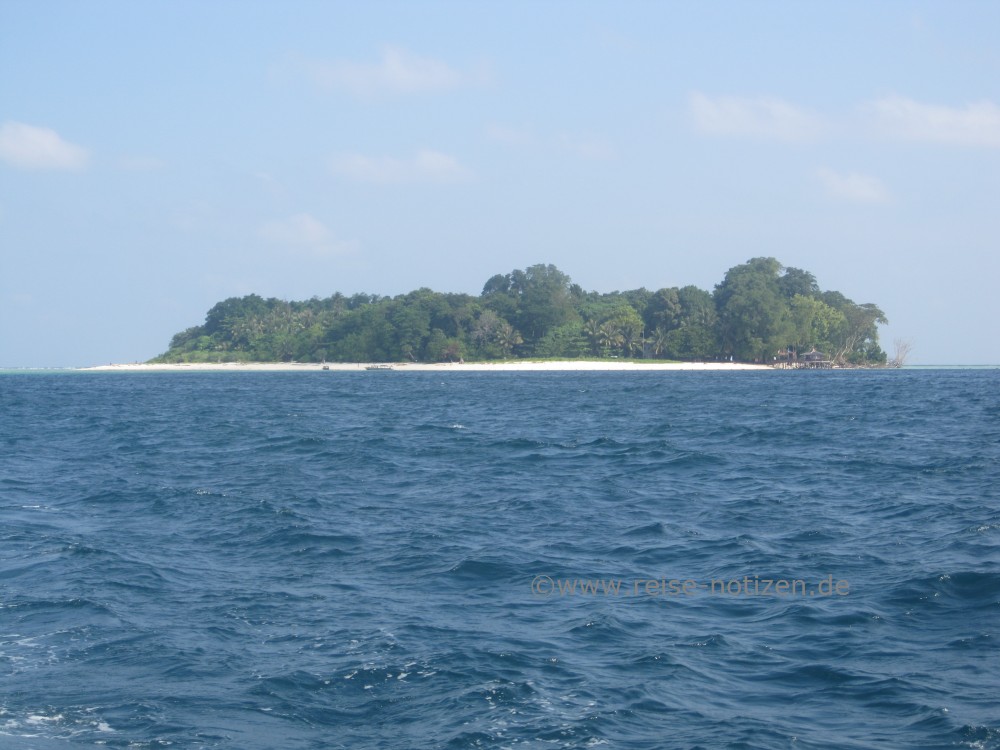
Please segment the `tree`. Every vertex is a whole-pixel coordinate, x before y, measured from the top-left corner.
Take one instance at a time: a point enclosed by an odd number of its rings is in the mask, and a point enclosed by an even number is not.
[[[613,321],[608,321],[600,325],[598,335],[598,339],[602,349],[603,356],[609,356],[611,349],[621,345],[623,338],[621,333]]]
[[[568,323],[580,321],[575,309],[570,278],[552,265],[537,264],[522,271],[516,270],[505,276],[493,276],[484,286],[482,298],[485,304],[507,320],[524,335],[530,347],[551,329]]]
[[[190,343],[194,342],[200,337],[204,335],[204,328],[201,326],[193,326],[173,336],[170,342],[169,349],[181,349],[187,347]]]
[[[632,306],[626,304],[618,307],[610,318],[608,322],[617,332],[617,342],[622,348],[622,355],[629,358],[633,352],[641,348],[644,327],[643,320]]]
[[[846,320],[842,313],[819,299],[795,294],[790,303],[792,333],[787,344],[795,351],[815,349],[832,355],[837,346],[837,335],[845,328]]]
[[[899,368],[904,366],[912,350],[912,345],[910,341],[897,338],[894,341],[894,352],[893,356],[888,363],[889,367]]]
[[[649,340],[650,348],[655,357],[659,357],[666,352],[670,343],[670,332],[662,327],[657,327],[653,332]]]
[[[496,342],[500,348],[503,357],[506,358],[512,354],[514,348],[523,342],[523,338],[510,323],[502,322],[499,327],[496,334]]]
[[[878,346],[877,324],[888,324],[885,314],[876,305],[869,303],[858,305],[852,303],[841,310],[846,320],[845,333],[842,346],[835,359],[841,363],[858,363],[862,362],[885,363],[886,356]]]
[[[790,299],[798,295],[811,297],[819,293],[819,287],[813,274],[796,268],[785,268],[784,274],[778,278],[778,287],[783,296]]]
[[[426,361],[435,362],[443,361],[448,358],[450,343],[448,337],[440,328],[436,328],[431,331],[424,349],[422,358]]]
[[[549,358],[578,358],[586,355],[589,348],[583,326],[579,323],[569,323],[564,325],[551,329],[535,344],[533,354],[535,356]]]
[[[716,359],[720,351],[718,318],[712,295],[706,291],[689,284],[677,291],[681,310],[678,328],[670,332],[665,352],[672,358],[698,360]]]
[[[393,328],[396,349],[403,357],[412,361],[424,347],[430,334],[431,328],[431,316],[427,309],[416,304],[407,304],[403,303],[395,306],[390,312],[388,318]]]
[[[666,332],[678,327],[681,323],[682,307],[678,289],[674,287],[660,289],[651,296],[643,312],[643,320],[647,329],[652,330],[661,328]]]
[[[719,321],[719,332],[725,352],[741,360],[770,361],[775,351],[784,345],[792,330],[788,305],[781,292],[778,280],[782,266],[773,258],[755,258],[742,265],[729,269],[722,283],[715,287],[715,298]]]
[[[601,341],[601,322],[596,318],[592,318],[585,321],[584,326],[584,333],[589,341],[592,353],[600,357],[602,344]]]
[[[523,342],[520,336],[507,321],[500,317],[492,309],[484,309],[472,326],[470,337],[473,348],[479,357],[489,359],[509,356],[514,347]]]

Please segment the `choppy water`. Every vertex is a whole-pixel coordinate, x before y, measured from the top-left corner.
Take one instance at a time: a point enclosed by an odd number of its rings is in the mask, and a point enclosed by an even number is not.
[[[0,747],[265,748],[1000,748],[1000,375],[997,371],[439,374],[429,373],[31,374],[0,375]],[[802,581],[810,593],[759,594],[766,580]],[[689,582],[690,595],[667,593],[670,579]],[[818,596],[822,581],[841,585],[840,595]]]

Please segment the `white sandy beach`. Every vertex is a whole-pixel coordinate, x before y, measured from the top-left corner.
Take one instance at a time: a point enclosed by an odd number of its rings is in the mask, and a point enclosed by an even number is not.
[[[735,363],[702,362],[679,363],[615,361],[517,361],[497,363],[443,363],[431,364],[409,363],[390,363],[394,372],[518,372],[553,371],[749,371],[772,370],[771,366]],[[225,363],[157,364],[136,363],[132,364],[110,364],[79,369],[90,371],[145,372],[189,372],[193,371],[234,372],[292,372],[323,371],[324,366],[331,372],[366,372],[369,363],[253,363]]]

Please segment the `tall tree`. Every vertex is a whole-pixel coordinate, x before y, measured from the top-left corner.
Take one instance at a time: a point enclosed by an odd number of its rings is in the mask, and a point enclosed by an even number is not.
[[[715,298],[720,324],[719,331],[724,351],[740,360],[769,361],[773,358],[774,352],[784,345],[792,332],[789,307],[778,283],[781,266],[775,258],[755,258],[742,265],[731,268],[726,274],[722,283],[715,287]]]
[[[797,295],[808,296],[816,296],[820,291],[815,277],[809,272],[796,268],[788,267],[778,279],[778,287],[784,297],[790,299]]]
[[[575,309],[570,277],[560,271],[553,265],[538,264],[522,271],[516,270],[505,276],[494,276],[485,284],[482,297],[485,304],[510,322],[524,337],[529,347],[551,329],[568,323],[580,321]]]
[[[679,290],[675,287],[670,288],[662,288],[651,295],[643,312],[643,319],[647,329],[652,330],[662,328],[665,332],[679,327],[681,320],[682,308],[679,295]]]

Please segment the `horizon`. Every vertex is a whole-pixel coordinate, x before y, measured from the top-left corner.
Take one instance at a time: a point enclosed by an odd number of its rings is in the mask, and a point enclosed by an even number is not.
[[[312,1],[137,4],[114,0],[78,5],[46,1],[0,4],[0,124],[0,359],[6,369],[50,369],[147,360],[165,351],[173,334],[200,323],[215,302],[248,294],[298,301],[348,288],[391,297],[423,287],[478,296],[487,278],[547,259],[589,292],[695,285],[710,292],[730,267],[762,255],[814,274],[821,288],[882,307],[890,323],[879,327],[881,346],[891,357],[895,338],[912,343],[911,366],[991,366],[1000,360],[1000,342],[991,333],[1000,305],[991,288],[1000,271],[995,245],[1000,232],[1000,61],[992,31],[1000,26],[1000,5],[974,2],[861,5],[721,2],[710,6],[574,3],[472,5],[455,2],[356,4]]]
[[[0,366],[0,374],[9,373],[44,372],[73,372],[97,374],[143,374],[142,370],[118,370],[98,369],[113,366],[131,367],[146,364],[146,360],[131,362],[113,362],[74,366],[34,367]],[[899,367],[861,367],[835,368],[831,371],[841,372],[918,370],[923,369],[1000,369],[1000,363],[984,363],[980,364],[960,363],[931,363],[927,364],[905,364]],[[218,365],[229,365],[238,364],[251,366],[258,364],[319,365],[323,363],[307,363],[293,361],[286,363],[243,362],[201,363],[187,363],[168,365],[151,365],[150,367],[164,368],[161,372],[186,370],[191,371],[202,370],[206,372],[218,371],[239,372],[239,370],[220,370]],[[612,360],[602,360],[589,357],[576,360],[558,359],[549,360],[536,358],[528,360],[513,359],[509,362],[525,362],[568,361],[605,363]],[[635,372],[632,370],[597,370],[597,372]],[[360,365],[371,364],[367,362],[354,362],[338,364]],[[652,360],[646,360],[653,365],[666,360]],[[471,360],[466,364],[478,364],[477,360]],[[275,370],[275,372],[289,372],[294,370]],[[256,372],[248,367],[247,372]]]

